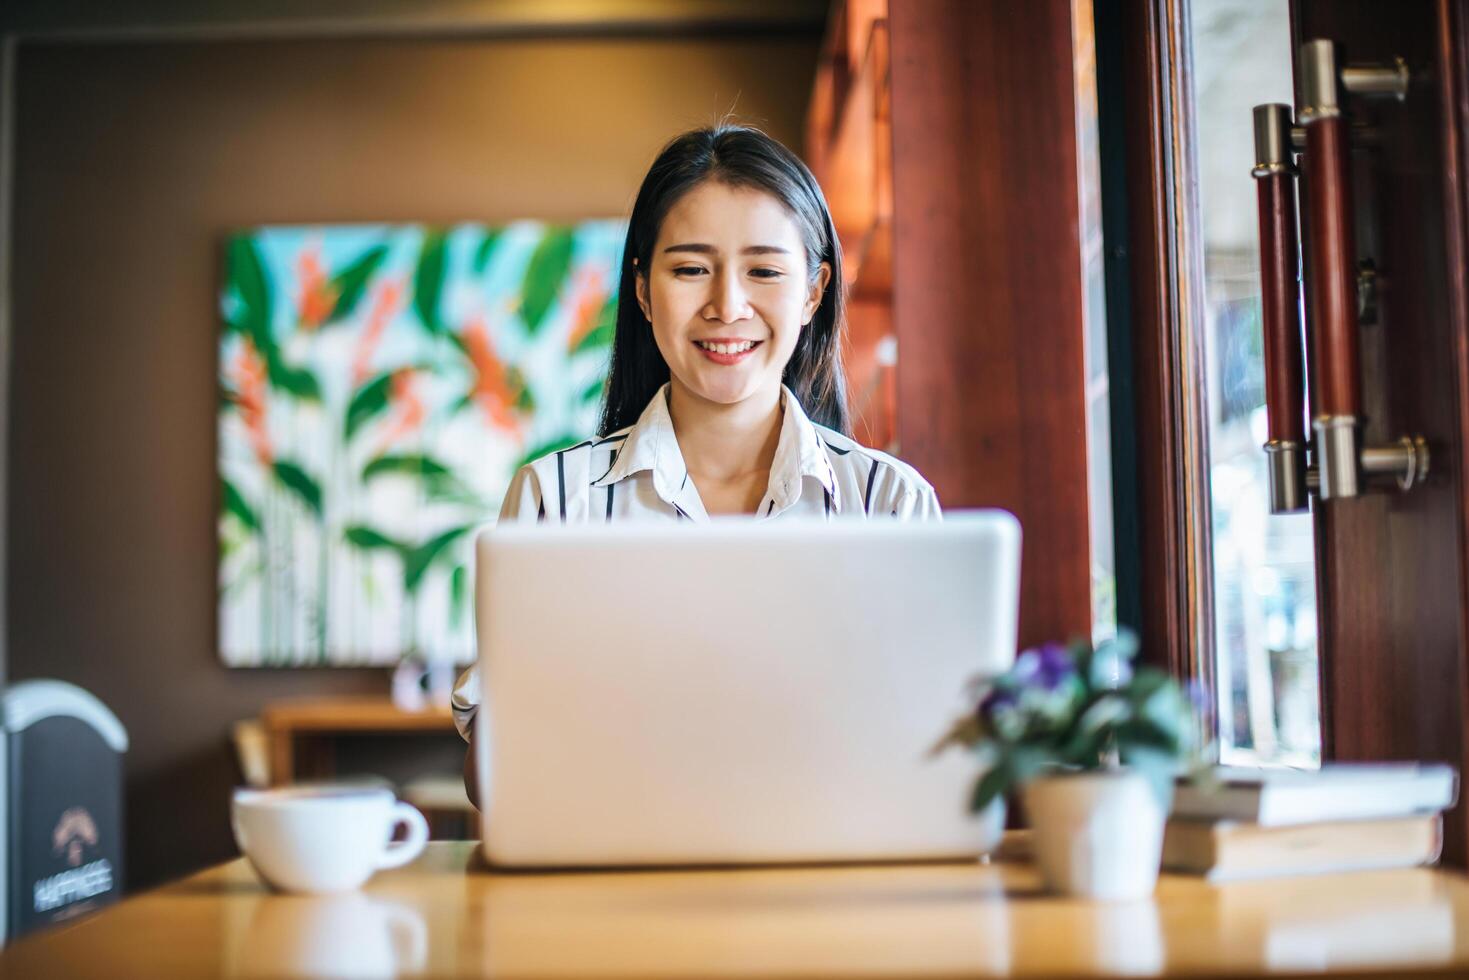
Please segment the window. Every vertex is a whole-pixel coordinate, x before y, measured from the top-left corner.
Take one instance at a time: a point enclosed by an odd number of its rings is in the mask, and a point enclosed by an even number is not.
[[[1193,0],[1189,7],[1200,222],[1204,260],[1204,325],[1209,495],[1212,506],[1215,669],[1221,763],[1318,765],[1321,751],[1313,532],[1309,514],[1270,515],[1265,460],[1266,418],[1264,404],[1256,190],[1250,172],[1253,162],[1252,106],[1265,102],[1293,102],[1288,0]]]

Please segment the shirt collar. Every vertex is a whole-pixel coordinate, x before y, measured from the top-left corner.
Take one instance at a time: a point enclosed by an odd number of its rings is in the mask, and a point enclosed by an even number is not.
[[[777,510],[785,509],[799,498],[803,477],[814,478],[830,498],[830,511],[840,513],[840,495],[825,444],[815,426],[808,418],[794,394],[783,384],[782,391],[784,409],[781,432],[771,471],[770,491]]]
[[[702,506],[692,486],[674,430],[668,406],[669,385],[665,383],[655,394],[631,428],[610,469],[592,485],[601,488],[643,471],[651,471],[655,491],[662,500],[694,516],[704,516]],[[791,391],[782,385],[783,416],[780,435],[772,464],[769,491],[775,510],[784,510],[799,498],[803,477],[813,477],[831,497],[831,511],[840,511],[840,495],[824,442]]]

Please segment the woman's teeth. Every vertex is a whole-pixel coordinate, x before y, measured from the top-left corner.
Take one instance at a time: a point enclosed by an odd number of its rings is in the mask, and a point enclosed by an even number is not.
[[[742,353],[751,349],[757,344],[753,341],[745,341],[733,344],[724,344],[695,341],[697,345],[708,351],[721,354],[735,354]]]

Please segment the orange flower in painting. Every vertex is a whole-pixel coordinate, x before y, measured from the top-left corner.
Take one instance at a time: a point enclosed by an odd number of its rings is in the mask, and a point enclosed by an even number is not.
[[[488,424],[518,436],[520,425],[512,411],[516,395],[510,390],[507,369],[494,353],[488,330],[482,318],[476,316],[468,322],[461,333],[465,348],[476,373],[476,379],[470,396],[484,413]]]
[[[354,353],[352,371],[353,387],[361,386],[371,374],[371,363],[387,326],[401,309],[404,288],[402,280],[389,280],[380,284],[374,294],[372,305],[366,323],[359,336]]]
[[[426,417],[426,407],[417,389],[414,369],[406,368],[394,372],[391,376],[389,402],[393,414],[385,430],[376,455],[383,455],[393,444],[417,431]]]
[[[339,292],[330,281],[321,260],[319,244],[310,244],[302,251],[297,261],[297,271],[300,284],[300,293],[298,303],[298,320],[303,329],[313,329],[325,321],[335,307]]]
[[[597,325],[600,313],[607,298],[606,290],[602,288],[602,275],[598,270],[584,270],[573,286],[572,307],[572,329],[568,340],[567,351],[573,351],[577,346]]]
[[[245,337],[229,373],[235,389],[235,399],[251,445],[262,465],[269,467],[273,462],[273,454],[266,423],[266,398],[267,376],[265,364],[249,338]]]

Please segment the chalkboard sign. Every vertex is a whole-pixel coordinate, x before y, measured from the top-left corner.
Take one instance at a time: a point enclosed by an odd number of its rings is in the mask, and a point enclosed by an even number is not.
[[[51,923],[62,922],[118,900],[123,882],[122,796],[122,755],[128,745],[125,731],[114,715],[93,696],[72,685],[54,681],[27,681],[12,686],[5,694],[5,726],[8,733],[10,874],[7,935],[14,937]]]

